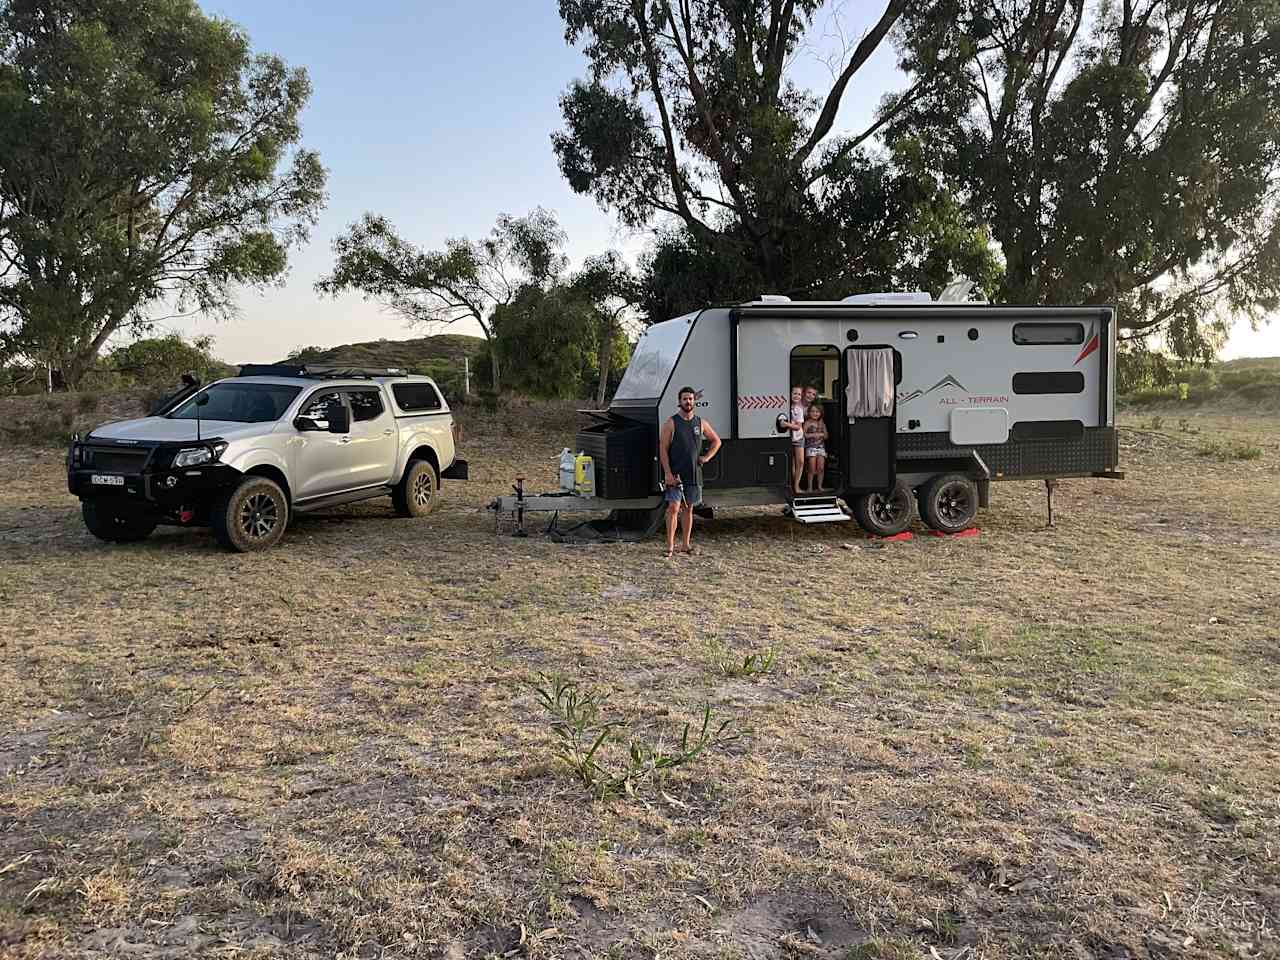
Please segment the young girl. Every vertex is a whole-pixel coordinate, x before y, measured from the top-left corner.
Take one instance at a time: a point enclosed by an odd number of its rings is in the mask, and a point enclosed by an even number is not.
[[[781,422],[780,426],[790,430],[792,445],[792,488],[794,494],[800,494],[800,482],[805,466],[805,442],[804,431],[805,409],[803,405],[803,390],[798,386],[792,388],[790,395],[790,419]]]
[[[813,403],[808,408],[808,416],[803,425],[804,449],[809,491],[820,490],[824,487],[826,458],[825,443],[829,435],[823,419],[823,410],[819,404]]]

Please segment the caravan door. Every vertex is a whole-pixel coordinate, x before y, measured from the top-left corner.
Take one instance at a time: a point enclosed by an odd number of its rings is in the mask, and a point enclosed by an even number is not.
[[[844,456],[847,464],[845,490],[851,493],[886,491],[892,488],[896,479],[896,388],[895,349],[885,346],[851,346],[845,350],[846,385],[844,402],[846,421]]]

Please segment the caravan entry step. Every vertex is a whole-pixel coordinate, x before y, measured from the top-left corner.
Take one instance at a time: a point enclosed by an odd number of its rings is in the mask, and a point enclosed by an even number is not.
[[[795,496],[791,502],[792,514],[797,521],[803,524],[838,522],[846,522],[852,519],[840,509],[835,496]]]

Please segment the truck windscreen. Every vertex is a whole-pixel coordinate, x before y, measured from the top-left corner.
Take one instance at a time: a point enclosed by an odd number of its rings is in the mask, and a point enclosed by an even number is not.
[[[249,423],[270,422],[280,418],[300,391],[301,387],[284,384],[242,383],[223,381],[195,394],[166,416],[170,419],[197,419],[197,412],[200,419]],[[209,402],[197,410],[196,401],[201,395],[208,395]]]

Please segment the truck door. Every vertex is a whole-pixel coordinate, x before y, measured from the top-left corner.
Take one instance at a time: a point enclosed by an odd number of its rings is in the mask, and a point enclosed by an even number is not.
[[[293,478],[293,496],[295,500],[303,500],[340,491],[348,488],[347,478],[351,463],[350,434],[337,434],[328,432],[330,411],[344,405],[343,393],[338,389],[318,390],[305,401],[299,412],[300,417],[315,421],[319,429],[298,433],[299,442],[294,448]]]
[[[391,475],[398,460],[398,439],[395,419],[383,399],[382,391],[376,387],[347,389],[347,394],[352,413],[350,453],[351,457],[349,481],[344,485],[353,488],[391,482]]]
[[[847,466],[845,488],[849,492],[888,491],[896,480],[896,383],[895,350],[886,346],[852,346],[845,350],[846,383],[844,403],[846,422],[844,455]]]

